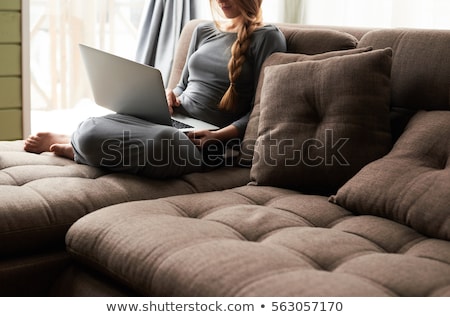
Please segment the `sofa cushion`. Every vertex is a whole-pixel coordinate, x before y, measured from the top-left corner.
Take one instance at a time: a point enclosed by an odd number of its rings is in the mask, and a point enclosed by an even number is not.
[[[354,49],[332,51],[324,53],[311,55],[292,53],[275,53],[268,57],[264,63],[259,78],[257,89],[256,89],[254,106],[249,120],[240,151],[239,164],[246,166],[251,166],[253,155],[254,147],[258,132],[260,113],[261,93],[265,77],[264,73],[264,69],[269,66],[280,65],[296,62],[321,60],[337,56],[342,56],[366,52],[373,49],[370,47]]]
[[[450,30],[425,30],[403,29],[382,29],[371,31],[364,35],[358,44],[359,47],[372,46],[376,49],[381,49],[387,47],[393,47],[392,79],[391,77],[392,93],[392,107],[420,110],[450,110],[450,64],[449,60],[450,52]]]
[[[328,202],[327,197],[301,194],[294,191],[269,187],[246,186],[226,191],[166,198],[150,201],[132,202],[109,207],[90,214],[76,222],[69,231],[67,237],[68,251],[79,261],[125,285],[142,296],[283,296],[429,296],[450,295],[450,242],[426,238],[408,227],[386,219],[370,216],[356,216],[339,206]]]
[[[286,39],[287,48],[287,52],[292,53],[297,53],[308,54],[310,55],[323,53],[336,50],[345,50],[355,48],[359,41],[352,35],[348,33],[332,29],[314,28],[298,28],[297,26],[293,27],[285,24],[279,24],[279,27]]]
[[[352,211],[362,214],[368,214],[388,218],[407,225],[428,236],[443,239],[450,240],[450,111],[432,111],[430,112],[420,112],[411,120],[402,136],[388,155],[368,165],[338,191],[330,200]]]
[[[57,247],[63,248],[65,233],[72,223],[88,213],[100,208],[122,202],[163,197],[175,195],[225,189],[246,184],[249,180],[249,170],[245,168],[236,168],[230,167],[218,169],[207,173],[197,173],[185,175],[178,179],[159,181],[133,175],[117,173],[108,173],[100,169],[76,163],[49,153],[36,154],[28,153],[23,150],[23,140],[13,142],[0,142],[0,252],[3,256],[20,254]]]
[[[358,54],[335,57],[323,60],[294,63],[267,67],[261,97],[261,111],[259,127],[251,171],[251,179],[256,184],[292,188],[323,193],[334,192],[365,165],[387,153],[391,146],[389,115],[391,50],[385,49]]]

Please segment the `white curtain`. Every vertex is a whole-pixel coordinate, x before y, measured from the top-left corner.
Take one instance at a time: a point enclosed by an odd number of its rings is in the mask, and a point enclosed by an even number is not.
[[[402,27],[450,29],[450,1],[446,0],[337,0],[304,0],[305,4],[304,23],[309,24],[334,25],[378,27]]]
[[[450,0],[263,0],[263,7],[265,20],[271,22],[285,22],[300,23],[314,25],[331,25],[371,27],[402,27],[423,28],[450,29]]]
[[[284,22],[295,23],[302,23],[304,0],[263,0],[262,6],[264,21],[268,23]]]
[[[284,9],[284,21],[290,23],[302,23],[304,19],[304,7],[305,1],[303,0],[285,0]]]

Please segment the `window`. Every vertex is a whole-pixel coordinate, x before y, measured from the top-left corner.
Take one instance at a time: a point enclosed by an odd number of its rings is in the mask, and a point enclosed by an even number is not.
[[[90,101],[90,91],[79,54],[78,43],[82,43],[94,46],[128,58],[133,59],[135,53],[140,19],[144,6],[145,0],[30,0],[30,58],[31,129],[32,133],[49,130],[64,133],[70,133],[76,128],[76,124],[81,121],[87,116],[107,113],[104,109],[93,105]]]

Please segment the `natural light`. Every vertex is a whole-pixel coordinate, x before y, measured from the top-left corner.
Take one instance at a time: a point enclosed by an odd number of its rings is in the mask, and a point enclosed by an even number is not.
[[[140,20],[145,0],[83,0],[79,1],[61,0],[30,0],[30,54],[31,84],[31,132],[44,131],[52,131],[69,134],[76,128],[78,122],[89,116],[94,116],[106,113],[105,109],[92,104],[90,91],[78,51],[78,42],[94,46],[128,58],[134,58]]]
[[[108,113],[105,109],[97,106],[92,102],[91,94],[78,52],[78,43],[88,44],[131,59],[135,57],[140,22],[146,0],[30,0],[30,14],[31,122],[31,132],[48,131],[70,134],[84,118]],[[450,1],[445,0],[304,0],[263,0],[264,17],[267,22],[287,22],[317,25],[333,25],[375,27],[406,27],[450,29],[448,14],[450,10]],[[197,0],[201,7],[199,18],[210,19],[208,0]]]

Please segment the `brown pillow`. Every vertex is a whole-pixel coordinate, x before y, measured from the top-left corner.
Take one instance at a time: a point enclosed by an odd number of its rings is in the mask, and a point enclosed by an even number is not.
[[[267,67],[261,95],[261,109],[258,133],[251,171],[251,179],[256,184],[291,188],[323,193],[334,192],[368,163],[386,154],[391,149],[391,140],[389,116],[390,86],[390,72],[392,61],[392,49],[388,48],[359,54],[335,57],[319,61],[308,61]]]
[[[338,204],[353,212],[378,216],[388,218],[409,226],[422,233],[431,237],[450,240],[450,111],[422,111],[413,117],[390,153],[384,157],[366,166],[354,177],[344,185],[330,201]]]
[[[250,166],[253,158],[253,153],[255,142],[257,137],[260,113],[261,91],[264,80],[264,72],[265,71],[261,71],[255,96],[255,103],[249,121],[241,147],[241,153],[239,163],[243,166]],[[275,53],[267,58],[262,67],[263,70],[269,66],[278,65],[311,60],[321,60],[337,56],[342,56],[361,53],[371,51],[373,47],[363,47],[365,48],[352,49],[326,52],[326,53],[310,55],[289,53]]]

